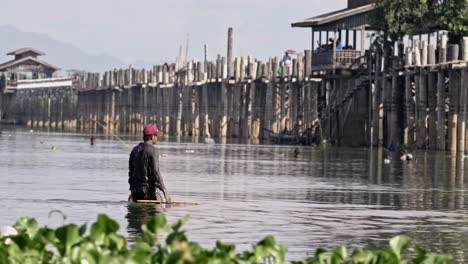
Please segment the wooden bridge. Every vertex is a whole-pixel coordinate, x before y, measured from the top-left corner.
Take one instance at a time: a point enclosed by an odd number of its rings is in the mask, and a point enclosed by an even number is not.
[[[274,56],[265,62],[249,57],[232,58],[232,64],[228,64],[227,58],[219,56],[213,61],[207,60],[203,62],[191,61],[178,70],[174,64],[158,65],[149,70],[130,68],[108,71],[103,74],[91,73],[74,81],[69,89],[22,89],[13,94],[4,94],[4,109],[10,117],[17,118],[30,126],[71,128],[94,133],[112,131],[124,133],[139,133],[146,123],[156,123],[171,136],[217,137],[221,139],[234,138],[249,139],[253,142],[260,142],[269,138],[263,127],[278,133],[287,130],[297,135],[311,129],[325,139],[336,145],[359,146],[399,144],[415,145],[421,148],[458,150],[464,152],[467,112],[467,56],[468,38],[464,38],[461,51],[459,45],[447,45],[447,35],[443,35],[437,49],[425,41],[409,41],[405,46],[405,53],[385,58],[382,54],[366,53],[364,68],[346,71],[339,75],[316,74],[312,72],[312,52],[308,50],[299,54],[292,64],[290,74],[277,70],[285,64]],[[103,130],[91,120],[102,122],[108,128]],[[233,65],[229,71],[227,65]]]
[[[348,8],[295,23],[292,26],[312,27],[312,49],[297,54],[290,65],[276,56],[263,61],[250,57],[233,57],[233,44],[232,29],[228,29],[228,51],[225,57],[219,55],[213,60],[209,60],[206,46],[204,61],[191,61],[184,64],[165,64],[146,69],[125,68],[109,70],[103,74],[89,73],[72,81],[72,86],[59,87],[19,89],[14,93],[0,93],[0,117],[15,119],[34,127],[58,127],[93,133],[115,131],[122,133],[140,133],[145,124],[156,123],[170,136],[217,137],[222,142],[232,138],[259,143],[268,139],[268,130],[277,133],[287,132],[298,137],[304,134],[328,141],[337,146],[371,146],[406,145],[421,148],[464,152],[468,145],[466,132],[468,93],[467,81],[468,37],[463,38],[461,43],[448,45],[447,35],[437,33],[437,44],[430,43],[431,37],[416,39],[412,36],[396,44],[392,52],[365,47],[366,30],[371,30],[365,16],[374,8],[370,0],[349,0]],[[342,36],[345,49],[338,49],[337,42]],[[96,124],[93,119],[105,125],[104,129]],[[330,32],[334,38],[328,45]]]

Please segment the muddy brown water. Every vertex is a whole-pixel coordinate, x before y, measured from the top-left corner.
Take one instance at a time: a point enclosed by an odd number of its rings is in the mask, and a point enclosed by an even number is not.
[[[334,248],[342,245],[349,248],[364,247],[375,249],[385,247],[392,236],[403,234],[412,238],[412,242],[432,251],[454,254],[457,263],[468,263],[468,180],[465,176],[468,165],[445,152],[414,152],[415,160],[408,164],[392,154],[390,164],[384,164],[382,150],[334,148],[324,150],[308,147],[298,147],[305,157],[297,161],[293,156],[294,147],[259,145],[178,143],[171,139],[162,142],[157,146],[166,157],[161,157],[161,171],[174,200],[198,202],[202,205],[161,208],[148,205],[131,205],[126,202],[128,195],[127,171],[129,150],[124,144],[109,137],[97,136],[97,145],[89,146],[90,135],[83,134],[40,131],[31,132],[26,127],[2,126],[0,132],[0,225],[11,225],[21,216],[34,216],[40,224],[55,227],[65,222],[59,214],[48,215],[54,209],[61,210],[67,217],[65,223],[91,223],[99,213],[105,213],[118,221],[121,227],[121,233],[129,239],[139,233],[138,227],[148,215],[163,212],[171,222],[189,214],[189,222],[185,225],[189,238],[207,247],[213,247],[216,239],[236,244],[238,250],[247,249],[267,235],[272,235],[289,249],[287,260],[298,260],[313,254],[315,248]],[[139,141],[134,137],[124,137],[133,146]]]

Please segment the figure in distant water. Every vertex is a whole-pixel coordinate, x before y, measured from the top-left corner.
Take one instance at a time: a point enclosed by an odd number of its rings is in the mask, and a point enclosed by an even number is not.
[[[205,137],[204,139],[204,143],[207,144],[215,144],[214,138],[213,140],[211,137]]]
[[[143,131],[143,140],[144,142],[134,147],[130,155],[129,164],[129,182],[131,194],[131,199],[136,202],[138,200],[162,200],[162,198],[158,191],[158,188],[164,194],[166,202],[171,203],[171,198],[164,184],[162,176],[160,172],[159,163],[159,150],[154,146],[158,141],[159,137],[163,137],[164,133],[158,130],[157,125],[147,125]]]
[[[96,140],[94,136],[93,135],[90,139],[90,145],[95,145],[96,144]]]
[[[412,159],[413,161],[413,155],[409,153],[408,153],[404,150],[402,150],[401,153],[401,155],[400,159],[404,161],[407,161],[408,164]]]
[[[297,147],[294,151],[294,156],[296,159],[300,159],[304,156],[303,155],[299,150]]]

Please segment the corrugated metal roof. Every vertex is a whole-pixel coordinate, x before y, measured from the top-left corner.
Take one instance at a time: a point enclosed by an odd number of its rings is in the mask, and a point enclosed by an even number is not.
[[[326,26],[327,24],[337,22],[337,21],[353,17],[358,17],[363,14],[367,13],[375,8],[375,4],[366,5],[354,8],[348,8],[324,14],[314,17],[303,20],[298,22],[292,23],[292,27],[307,27]],[[353,25],[354,28],[357,25]]]

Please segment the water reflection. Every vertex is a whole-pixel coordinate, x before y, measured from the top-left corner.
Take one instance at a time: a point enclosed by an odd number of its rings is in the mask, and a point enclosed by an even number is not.
[[[151,215],[163,212],[170,222],[190,214],[186,228],[189,238],[211,248],[217,239],[238,245],[238,250],[246,249],[268,235],[273,235],[289,248],[288,260],[297,260],[313,253],[313,249],[320,247],[331,248],[343,245],[349,248],[362,247],[383,248],[391,236],[402,234],[410,236],[414,242],[429,250],[454,254],[458,263],[468,263],[467,223],[468,202],[465,159],[445,152],[413,152],[415,159],[409,163],[401,161],[396,153],[387,153],[380,149],[327,149],[298,147],[304,158],[294,159],[294,147],[281,146],[227,145],[212,145],[192,143],[192,139],[179,143],[164,141],[158,146],[161,154],[168,154],[161,159],[162,175],[174,199],[201,203],[201,206],[186,206],[174,208],[163,208],[145,204],[127,204],[128,186],[127,180],[128,150],[124,145],[105,136],[98,136],[96,146],[89,146],[89,135],[56,133],[31,133],[27,130],[8,130],[0,134],[0,209],[0,225],[10,224],[25,214],[38,218],[41,224],[49,224],[48,212],[53,209],[61,209],[71,222],[79,223],[93,221],[98,213],[106,213],[118,221],[123,228],[122,232],[129,237],[140,234],[139,226]],[[134,146],[141,137],[122,136]],[[383,158],[391,158],[390,164],[384,164]],[[52,145],[59,147],[54,151],[48,148]]]
[[[128,234],[132,237],[137,236],[142,236],[141,225],[147,221],[150,216],[153,216],[159,213],[163,213],[163,210],[162,206],[158,205],[146,204],[128,203],[127,208],[128,212],[125,217],[128,221],[127,230]]]

